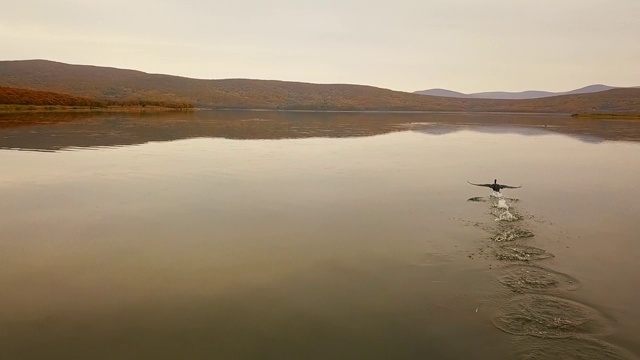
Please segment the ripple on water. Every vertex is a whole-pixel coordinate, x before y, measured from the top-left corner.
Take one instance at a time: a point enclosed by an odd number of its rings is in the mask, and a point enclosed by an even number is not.
[[[498,281],[512,290],[516,292],[552,290],[575,290],[580,287],[580,283],[575,279],[569,276],[552,270],[537,266],[531,265],[523,265],[516,264],[510,265],[503,268],[504,273],[498,277]]]
[[[442,265],[451,261],[451,257],[447,255],[438,253],[427,253],[429,252],[421,254],[417,264],[419,266],[438,266]]]
[[[521,349],[516,354],[517,359],[530,360],[543,360],[552,359],[575,360],[638,360],[638,357],[624,349],[606,342],[594,339],[586,338],[565,338],[563,339],[549,339],[522,344],[518,344]]]
[[[536,295],[522,295],[512,299],[493,320],[493,324],[502,331],[516,335],[525,335],[543,338],[565,338],[583,334],[596,334],[601,335],[610,334],[613,329],[611,322],[597,310],[580,303],[565,299],[550,296]]]
[[[527,261],[541,260],[544,259],[554,257],[554,255],[550,253],[543,249],[516,244],[511,244],[507,245],[503,245],[495,250],[495,255],[498,260]]]

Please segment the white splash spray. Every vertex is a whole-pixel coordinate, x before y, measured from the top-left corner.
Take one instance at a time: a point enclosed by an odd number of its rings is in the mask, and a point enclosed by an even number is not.
[[[492,212],[496,217],[495,221],[513,221],[519,219],[509,211],[510,207],[506,200],[500,192],[494,192],[490,196],[493,200],[493,206],[496,210]]]

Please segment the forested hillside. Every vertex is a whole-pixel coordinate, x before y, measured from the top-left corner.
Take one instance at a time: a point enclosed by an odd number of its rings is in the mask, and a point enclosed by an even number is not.
[[[597,93],[559,96],[537,99],[518,100],[472,99],[422,95],[360,85],[338,84],[316,84],[270,80],[231,79],[221,80],[202,80],[168,75],[150,74],[138,71],[83,65],[72,65],[42,60],[0,61],[0,86],[55,92],[105,102],[152,104],[172,104],[177,107],[190,106],[217,109],[256,109],[382,111],[440,111],[511,112],[578,113],[591,112],[611,112],[640,113],[640,88],[616,89]]]

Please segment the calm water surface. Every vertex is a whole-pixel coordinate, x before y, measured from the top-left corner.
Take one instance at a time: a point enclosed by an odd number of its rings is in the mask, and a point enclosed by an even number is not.
[[[4,115],[0,116],[0,359],[637,359],[640,347],[640,122],[575,120],[560,116],[342,113],[200,112],[191,114],[113,115],[54,114]],[[486,183],[494,180],[523,188],[503,191],[506,199],[491,198],[491,189],[469,185],[466,181]],[[506,212],[517,217],[517,221],[495,221]],[[512,240],[508,235],[526,233],[534,236]]]

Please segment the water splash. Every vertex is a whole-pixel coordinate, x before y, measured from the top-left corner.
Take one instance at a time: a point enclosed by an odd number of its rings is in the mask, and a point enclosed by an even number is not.
[[[492,214],[496,217],[495,221],[507,221],[507,222],[520,220],[521,218],[516,214],[511,211],[511,207],[508,199],[503,196],[502,193],[493,191],[489,198],[492,199]]]
[[[509,227],[503,230],[496,233],[491,239],[497,242],[508,242],[517,240],[517,239],[533,237],[535,235],[531,231],[512,227]]]
[[[514,221],[518,220],[518,218],[512,214],[507,210],[499,212],[495,221]]]
[[[500,209],[504,209],[508,211],[510,207],[509,206],[504,198],[502,198],[498,200],[498,204],[495,206]]]
[[[493,191],[490,196],[491,197],[501,199],[499,198],[503,198],[503,194],[500,192]]]
[[[498,260],[517,261],[530,261],[541,260],[553,257],[555,256],[551,253],[550,253],[543,249],[518,244],[508,245],[504,245],[494,250],[495,255]]]

